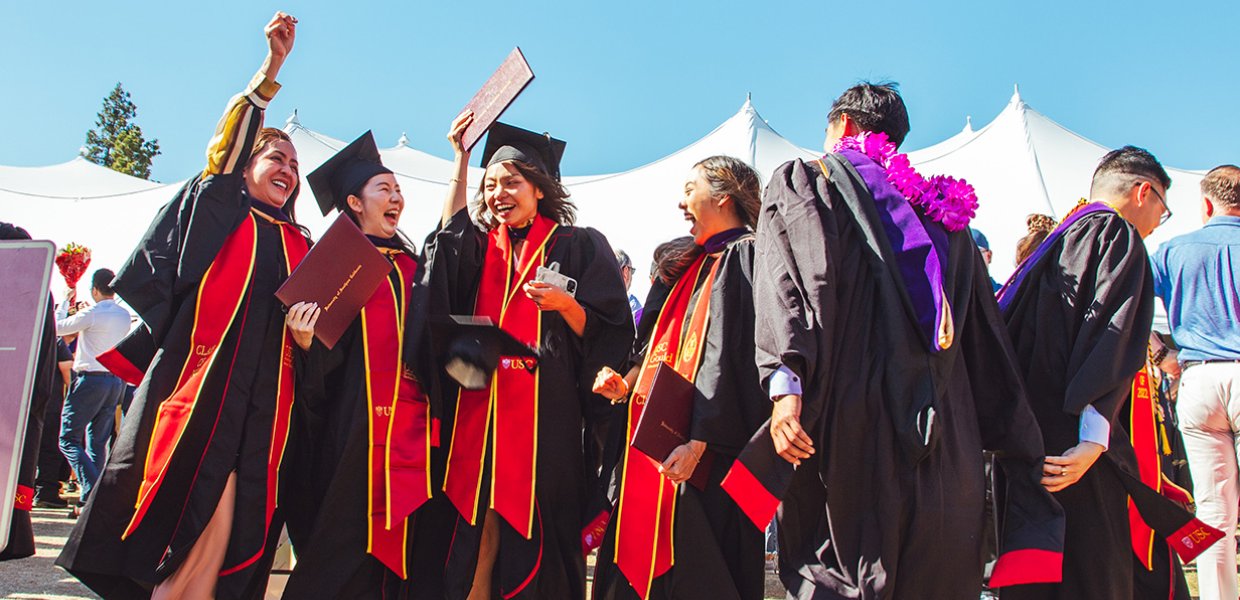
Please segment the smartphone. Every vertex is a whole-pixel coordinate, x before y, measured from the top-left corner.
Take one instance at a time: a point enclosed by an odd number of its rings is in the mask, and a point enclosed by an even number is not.
[[[577,287],[577,281],[559,272],[559,264],[554,262],[549,267],[539,266],[536,272],[535,281],[545,283],[556,286],[562,289],[569,295],[575,298],[575,294]]]

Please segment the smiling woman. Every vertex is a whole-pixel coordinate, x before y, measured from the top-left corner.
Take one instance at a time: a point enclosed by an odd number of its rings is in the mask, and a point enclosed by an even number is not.
[[[485,176],[471,220],[465,193],[469,154],[459,140],[474,117],[468,112],[454,121],[449,137],[456,153],[457,176],[451,182],[440,229],[430,236],[426,250],[433,314],[485,317],[519,341],[540,351],[537,367],[531,370],[524,360],[503,360],[481,390],[460,390],[454,385],[441,386],[446,413],[453,413],[444,489],[458,515],[445,570],[446,599],[491,598],[495,588],[506,598],[580,599],[586,595],[582,529],[608,505],[597,480],[601,442],[616,410],[590,390],[591,377],[603,364],[618,368],[632,343],[633,323],[619,267],[607,240],[594,229],[572,227],[574,210],[559,180],[559,163],[566,144],[552,137],[497,123],[490,131],[484,153]],[[566,288],[541,280],[564,282]]]
[[[297,20],[278,12],[265,28],[269,52],[259,72],[244,91],[231,100],[208,147],[206,170],[188,182],[157,218],[112,287],[142,318],[142,325],[114,349],[97,357],[108,369],[139,387],[100,480],[57,562],[105,598],[240,598],[264,589],[282,522],[276,509],[276,491],[293,402],[291,340],[274,293],[308,251],[309,241],[291,218],[298,182],[296,150],[281,131],[262,128],[263,113],[280,86],[274,81],[294,43]]]
[[[284,481],[289,535],[299,558],[283,593],[290,598],[401,598],[402,581],[409,581],[411,597],[442,597],[442,567],[446,553],[452,513],[441,495],[433,495],[443,481],[432,479],[432,467],[441,446],[434,423],[439,417],[424,391],[435,375],[426,360],[425,311],[419,309],[426,288],[421,283],[421,261],[397,230],[405,202],[393,173],[383,165],[372,135],[368,131],[313,171],[307,178],[324,215],[335,209],[350,217],[393,266],[332,349],[312,337],[320,310],[317,305],[301,302],[290,307],[288,323],[297,346],[298,392]]]

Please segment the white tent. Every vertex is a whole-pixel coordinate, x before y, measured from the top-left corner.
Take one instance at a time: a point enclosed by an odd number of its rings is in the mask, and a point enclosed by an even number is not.
[[[79,286],[79,298],[83,298],[89,287],[90,273],[99,268],[118,269],[129,256],[156,213],[173,195],[179,184],[162,185],[107,169],[79,157],[65,163],[43,167],[18,167],[0,166],[0,219],[22,226],[36,239],[50,239],[61,248],[73,241],[92,249],[92,263]],[[62,297],[65,286],[59,275],[54,275],[52,289],[58,299]]]
[[[1000,281],[1011,272],[1015,241],[1025,233],[1025,216],[1036,211],[1061,218],[1078,198],[1087,195],[1091,171],[1107,149],[1068,130],[1026,105],[1017,92],[995,120],[975,132],[968,123],[959,134],[926,148],[909,152],[913,162],[924,175],[946,174],[964,178],[976,187],[981,205],[974,225],[988,236],[995,255],[992,271]],[[738,112],[702,138],[665,157],[621,173],[564,177],[579,211],[578,224],[600,229],[616,247],[632,255],[639,272],[634,292],[642,293],[646,268],[654,246],[688,231],[677,206],[688,170],[695,162],[715,154],[733,155],[750,163],[766,179],[779,164],[794,158],[814,158],[822,152],[798,147],[775,132],[747,100]],[[35,238],[50,239],[61,245],[74,241],[93,248],[92,268],[121,266],[160,206],[167,202],[181,183],[161,185],[116,173],[78,158],[59,165],[32,168],[0,166],[0,218],[26,227]],[[380,150],[386,165],[396,173],[407,201],[402,227],[417,243],[437,225],[453,163],[410,147],[403,136],[394,147]],[[298,150],[303,178],[297,216],[317,236],[331,220],[320,215],[303,177],[347,143],[304,127],[293,113],[284,126]],[[1197,228],[1197,191],[1201,173],[1168,168],[1175,182],[1167,200],[1178,215],[1149,240],[1151,247],[1173,235]],[[470,182],[477,185],[481,170],[471,168]]]
[[[976,188],[980,207],[972,225],[988,237],[994,256],[991,271],[1000,282],[1014,269],[1015,242],[1027,232],[1024,218],[1031,213],[1043,213],[1060,220],[1082,197],[1087,197],[1094,167],[1109,149],[1071,131],[1026,105],[1017,90],[1003,111],[989,124],[974,133],[969,128],[943,143],[910,154],[913,163],[924,175],[945,174],[964,178]],[[1147,244],[1152,249],[1165,240],[1201,226],[1195,215],[1202,173],[1171,168],[1166,169],[1174,181],[1166,200],[1177,216],[1155,232]]]

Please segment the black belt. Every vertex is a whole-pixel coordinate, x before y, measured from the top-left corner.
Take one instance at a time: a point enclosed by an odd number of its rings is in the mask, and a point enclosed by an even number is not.
[[[1211,364],[1220,363],[1224,364],[1229,363],[1236,364],[1240,364],[1240,359],[1208,359],[1206,360],[1195,360],[1183,361],[1182,365],[1182,369],[1186,369],[1190,367],[1205,364]]]
[[[78,371],[75,375],[82,376],[115,376],[109,371]]]

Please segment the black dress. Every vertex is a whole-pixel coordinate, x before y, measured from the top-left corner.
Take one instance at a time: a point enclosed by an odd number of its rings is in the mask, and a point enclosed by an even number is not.
[[[562,273],[578,281],[576,299],[587,314],[584,335],[579,338],[556,312],[541,312],[536,461],[535,512],[532,537],[527,539],[501,518],[499,550],[494,572],[494,586],[504,597],[573,599],[585,596],[585,563],[582,547],[582,530],[588,520],[597,516],[588,510],[598,489],[597,472],[587,467],[583,437],[584,426],[599,398],[591,390],[596,373],[604,366],[619,368],[628,356],[634,334],[632,317],[617,262],[604,236],[592,229],[561,226],[551,235],[546,247],[545,263],[558,262]],[[473,315],[489,236],[472,223],[466,210],[461,210],[428,239],[426,251],[432,314]],[[466,598],[472,586],[480,544],[482,513],[486,510],[490,476],[490,450],[488,446],[475,527],[458,512],[445,572],[446,598]],[[440,394],[445,406],[444,425],[452,423],[458,388],[445,384]]]
[[[262,598],[283,520],[274,505],[288,424],[291,383],[291,353],[281,305],[274,294],[308,249],[309,241],[284,213],[252,199],[246,192],[243,171],[262,121],[262,111],[278,86],[260,77],[230,104],[211,154],[228,159],[187,182],[174,199],[163,208],[112,285],[144,322],[121,343],[105,365],[127,380],[142,379],[98,483],[57,562],[103,598],[148,598],[152,589],[178,569],[215,512],[230,473],[236,472],[235,510],[226,554],[216,590],[216,598]],[[218,313],[218,294],[238,293],[235,309],[215,348],[193,343],[201,315]],[[192,381],[200,381],[190,410],[174,409],[168,400],[193,386]],[[165,456],[161,475],[152,485],[146,466],[152,456]],[[175,438],[152,438],[170,422],[182,427]],[[216,261],[233,248],[245,250],[238,263]],[[244,286],[203,284],[209,276],[244,282]],[[146,499],[141,509],[134,509],[138,498]]]
[[[378,369],[366,369],[367,342],[359,315],[330,351],[316,339],[309,352],[298,352],[299,397],[282,490],[289,534],[297,555],[297,564],[284,589],[285,598],[443,598],[442,575],[454,512],[439,493],[417,509],[405,524],[405,579],[368,552],[368,455],[372,452],[367,379],[375,377]],[[404,318],[404,343],[399,361],[419,383],[431,380],[435,374],[420,360],[426,353],[426,288],[420,284],[421,264],[402,246],[388,243],[388,257],[399,264],[374,294],[392,294]],[[431,486],[436,491],[442,484],[443,450],[437,439],[401,439],[402,444],[430,444]],[[399,315],[368,313],[368,318],[395,329]],[[418,395],[411,406],[421,416],[431,416],[426,397]],[[432,426],[424,434],[428,437],[437,430]],[[423,418],[421,426],[432,425]]]
[[[717,257],[708,257],[684,322],[688,328],[697,294],[711,293],[704,352],[694,381],[696,390],[690,439],[705,441],[711,457],[698,467],[711,469],[704,490],[691,485],[679,485],[674,524],[674,567],[653,581],[649,598],[696,598],[761,600],[765,590],[763,531],[755,527],[719,485],[752,433],[769,417],[771,404],[761,385],[754,360],[754,311],[752,291],[754,248],[753,235],[746,235],[728,244]],[[638,598],[638,594],[614,563],[617,515],[613,513],[596,566],[592,596],[596,599]],[[711,290],[702,290],[706,272],[716,260],[721,264]],[[663,305],[647,302],[643,318],[657,319]],[[666,300],[666,294],[651,295],[660,300]]]

